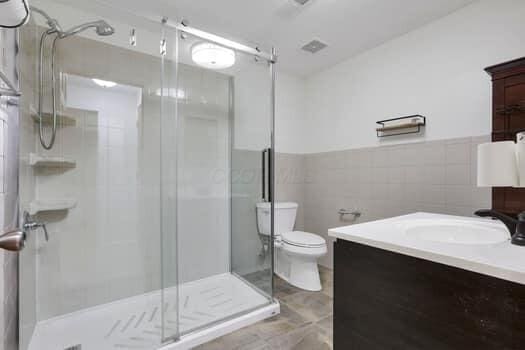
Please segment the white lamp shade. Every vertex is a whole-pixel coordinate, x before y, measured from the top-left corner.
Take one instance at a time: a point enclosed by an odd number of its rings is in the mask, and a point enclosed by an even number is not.
[[[478,187],[515,187],[519,186],[519,178],[516,145],[513,141],[504,141],[502,142],[486,143],[478,145],[477,180]]]

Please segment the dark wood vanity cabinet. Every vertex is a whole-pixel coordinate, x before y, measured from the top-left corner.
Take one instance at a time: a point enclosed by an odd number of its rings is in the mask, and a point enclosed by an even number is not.
[[[485,70],[491,75],[493,87],[492,136],[492,141],[516,140],[516,132],[525,131],[525,57],[489,67]],[[515,215],[525,210],[525,188],[493,188],[493,209],[509,214]]]
[[[520,284],[413,257],[338,239],[335,244],[334,279],[334,350],[473,350],[525,350],[525,286]]]

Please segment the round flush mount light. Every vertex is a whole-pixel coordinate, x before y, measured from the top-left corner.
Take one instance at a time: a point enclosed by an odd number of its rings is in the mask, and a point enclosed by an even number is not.
[[[235,64],[235,52],[232,50],[215,44],[209,43],[200,43],[193,46],[191,51],[192,59],[196,64],[206,68],[213,69],[223,69],[231,67]]]
[[[92,79],[93,82],[98,85],[104,88],[111,88],[117,85],[117,83],[111,81],[107,81],[98,79]]]

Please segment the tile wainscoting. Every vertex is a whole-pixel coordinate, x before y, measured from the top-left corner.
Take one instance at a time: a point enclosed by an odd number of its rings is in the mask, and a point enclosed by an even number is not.
[[[322,235],[329,243],[329,252],[319,263],[331,269],[333,262],[332,241],[327,235],[327,230],[332,227],[343,226],[421,211],[467,216],[471,216],[476,209],[491,207],[491,188],[477,188],[476,183],[477,144],[490,141],[490,136],[484,136],[355,149],[302,155],[279,153],[276,158],[276,200],[297,201],[300,206],[296,228]],[[363,215],[353,222],[350,217],[342,219],[338,213],[341,208],[360,211]]]

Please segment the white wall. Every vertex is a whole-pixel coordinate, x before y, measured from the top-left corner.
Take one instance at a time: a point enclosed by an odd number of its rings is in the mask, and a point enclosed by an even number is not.
[[[305,129],[306,96],[305,91],[305,80],[301,78],[286,74],[281,72],[277,72],[276,77],[276,105],[275,128],[275,140],[277,152],[288,153],[304,153],[303,146],[306,136],[303,132]]]
[[[374,146],[399,142],[430,140],[490,134],[491,96],[490,77],[484,71],[485,67],[522,56],[525,52],[525,0],[485,0],[477,2],[428,25],[359,55],[307,79],[307,105],[308,133],[304,135],[301,149],[305,153]],[[414,138],[390,139],[385,142],[375,136],[375,121],[411,114],[421,114],[427,117],[428,125],[424,136]]]

